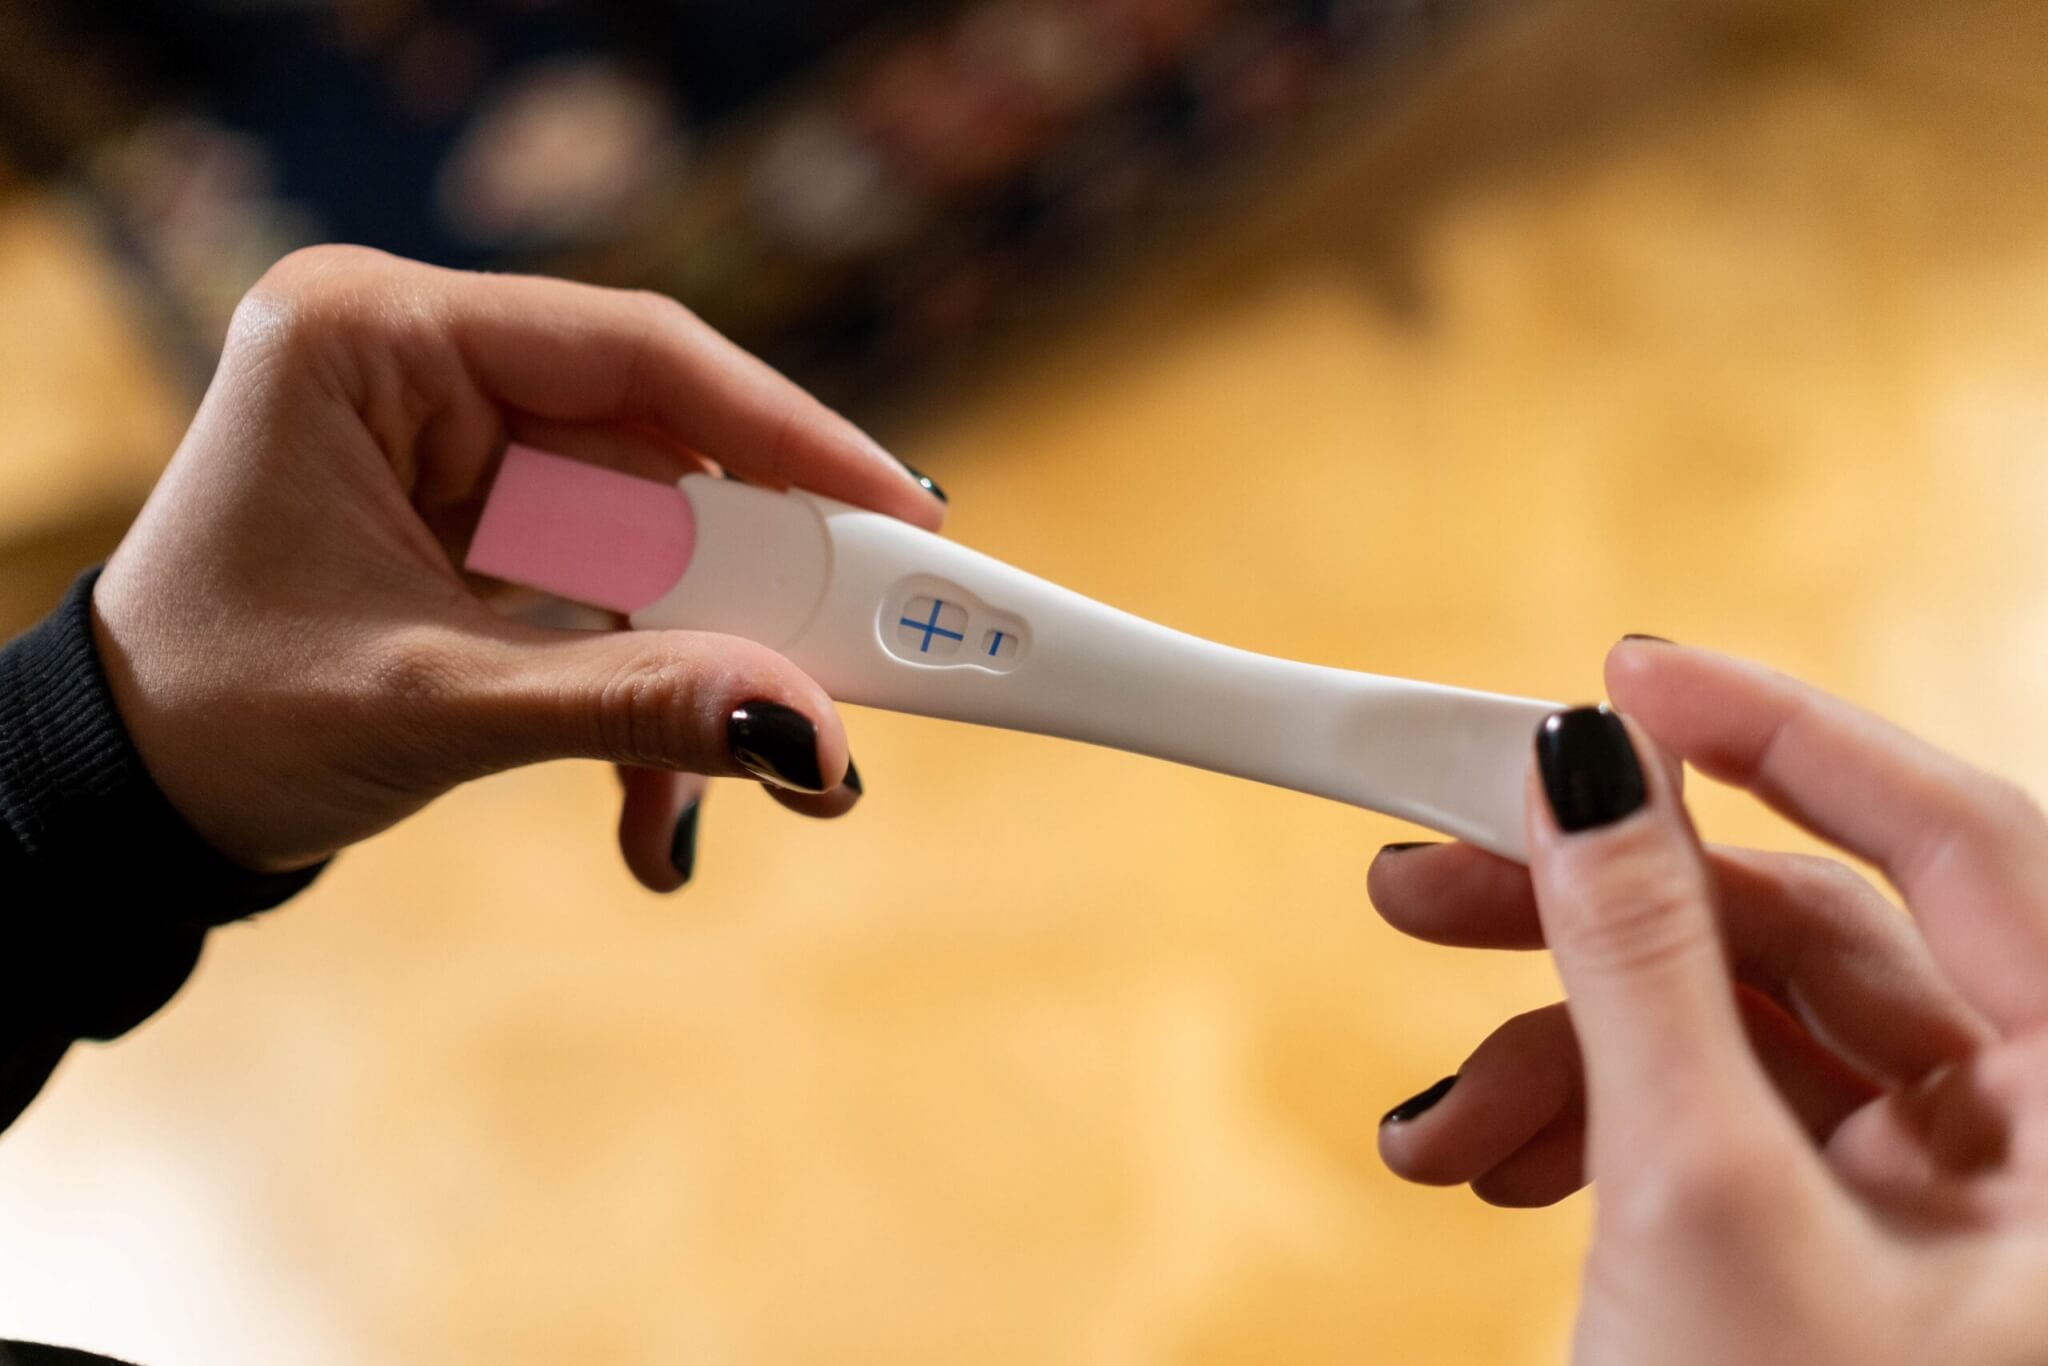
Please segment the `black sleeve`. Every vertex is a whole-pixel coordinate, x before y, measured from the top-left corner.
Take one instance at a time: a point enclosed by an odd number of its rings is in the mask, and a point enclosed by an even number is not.
[[[9,1340],[0,1343],[0,1366],[125,1366],[123,1362],[78,1350]]]
[[[0,649],[0,1127],[10,1124],[37,1093],[74,1040],[117,1038],[163,1006],[188,978],[209,928],[277,905],[309,885],[320,868],[282,875],[254,875],[227,861],[189,828],[152,781],[124,727],[104,678],[92,630],[91,597],[97,569],[82,576],[53,615]]]

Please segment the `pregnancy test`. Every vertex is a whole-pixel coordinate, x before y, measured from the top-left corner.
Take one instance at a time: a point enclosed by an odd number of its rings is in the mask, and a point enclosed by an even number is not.
[[[1277,659],[1211,642],[1120,611],[902,521],[799,490],[780,492],[698,473],[674,483],[649,481],[515,444],[507,451],[465,562],[471,571],[626,615],[634,627],[722,632],[778,650],[841,702],[1078,740],[1289,788],[1402,818],[1524,862],[1523,785],[1536,729],[1558,704]]]

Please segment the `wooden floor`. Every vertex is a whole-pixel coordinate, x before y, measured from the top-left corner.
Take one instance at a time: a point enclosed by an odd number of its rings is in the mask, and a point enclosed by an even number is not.
[[[1524,1215],[1394,1183],[1373,1156],[1377,1114],[1447,1072],[1497,1020],[1555,994],[1541,959],[1456,955],[1397,940],[1364,902],[1365,864],[1397,824],[1298,796],[1053,742],[860,713],[850,722],[869,797],[838,826],[807,825],[734,785],[706,808],[698,886],[672,901],[637,893],[608,852],[614,787],[595,766],[552,766],[477,785],[350,857],[291,911],[218,936],[191,991],[118,1047],[81,1052],[0,1148],[0,1331],[84,1342],[160,1366],[389,1362],[943,1366],[1553,1363],[1563,1349],[1588,1203]],[[890,435],[953,492],[957,537],[1135,611],[1234,643],[1322,662],[1561,698],[1593,697],[1608,642],[1635,629],[1770,657],[2048,790],[2048,325],[2048,16],[2024,0],[1651,7],[1569,0],[1478,43],[1380,125],[1326,145],[1279,195],[1186,243]],[[178,421],[60,204],[18,195],[0,210],[0,282],[93,325],[54,335],[34,310],[0,310],[0,396],[17,452],[0,462],[10,499],[81,509],[74,532],[20,511],[3,566],[17,589],[90,542]],[[1778,842],[1790,835],[1711,788],[1697,802],[1710,836]]]

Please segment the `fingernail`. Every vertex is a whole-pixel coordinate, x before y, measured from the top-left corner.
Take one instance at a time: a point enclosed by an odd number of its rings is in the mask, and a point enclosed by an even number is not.
[[[764,781],[795,790],[813,793],[825,792],[817,751],[817,727],[798,711],[778,703],[758,700],[745,703],[731,713],[727,728],[728,748],[735,761],[745,770]]]
[[[1643,633],[1628,633],[1621,638],[1625,641],[1654,643],[1672,646],[1675,642],[1667,638],[1655,635]]]
[[[1537,758],[1546,796],[1561,830],[1571,833],[1608,825],[1642,808],[1647,794],[1641,767],[1621,717],[1604,705],[1554,713],[1541,725],[1536,740]]]
[[[853,759],[849,756],[846,773],[842,783],[857,795],[864,795],[864,789],[861,778]]]
[[[1380,1120],[1381,1125],[1411,1121],[1425,1113],[1441,1101],[1450,1091],[1458,1078],[1453,1074],[1442,1079],[1428,1088],[1393,1107]]]
[[[681,814],[674,829],[669,850],[670,863],[686,885],[691,880],[694,868],[701,801],[692,801]]]
[[[1390,854],[1396,854],[1417,849],[1438,847],[1439,842],[1429,841],[1392,842],[1383,846],[1379,852],[1383,855]]]
[[[942,503],[949,503],[948,497],[942,488],[928,476],[899,459],[898,462],[918,485]]]

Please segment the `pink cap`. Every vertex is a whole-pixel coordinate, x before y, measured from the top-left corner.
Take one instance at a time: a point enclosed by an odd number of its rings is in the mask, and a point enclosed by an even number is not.
[[[627,615],[658,601],[683,577],[695,546],[694,516],[688,497],[674,484],[645,480],[515,444],[509,447],[466,558],[468,570]]]

